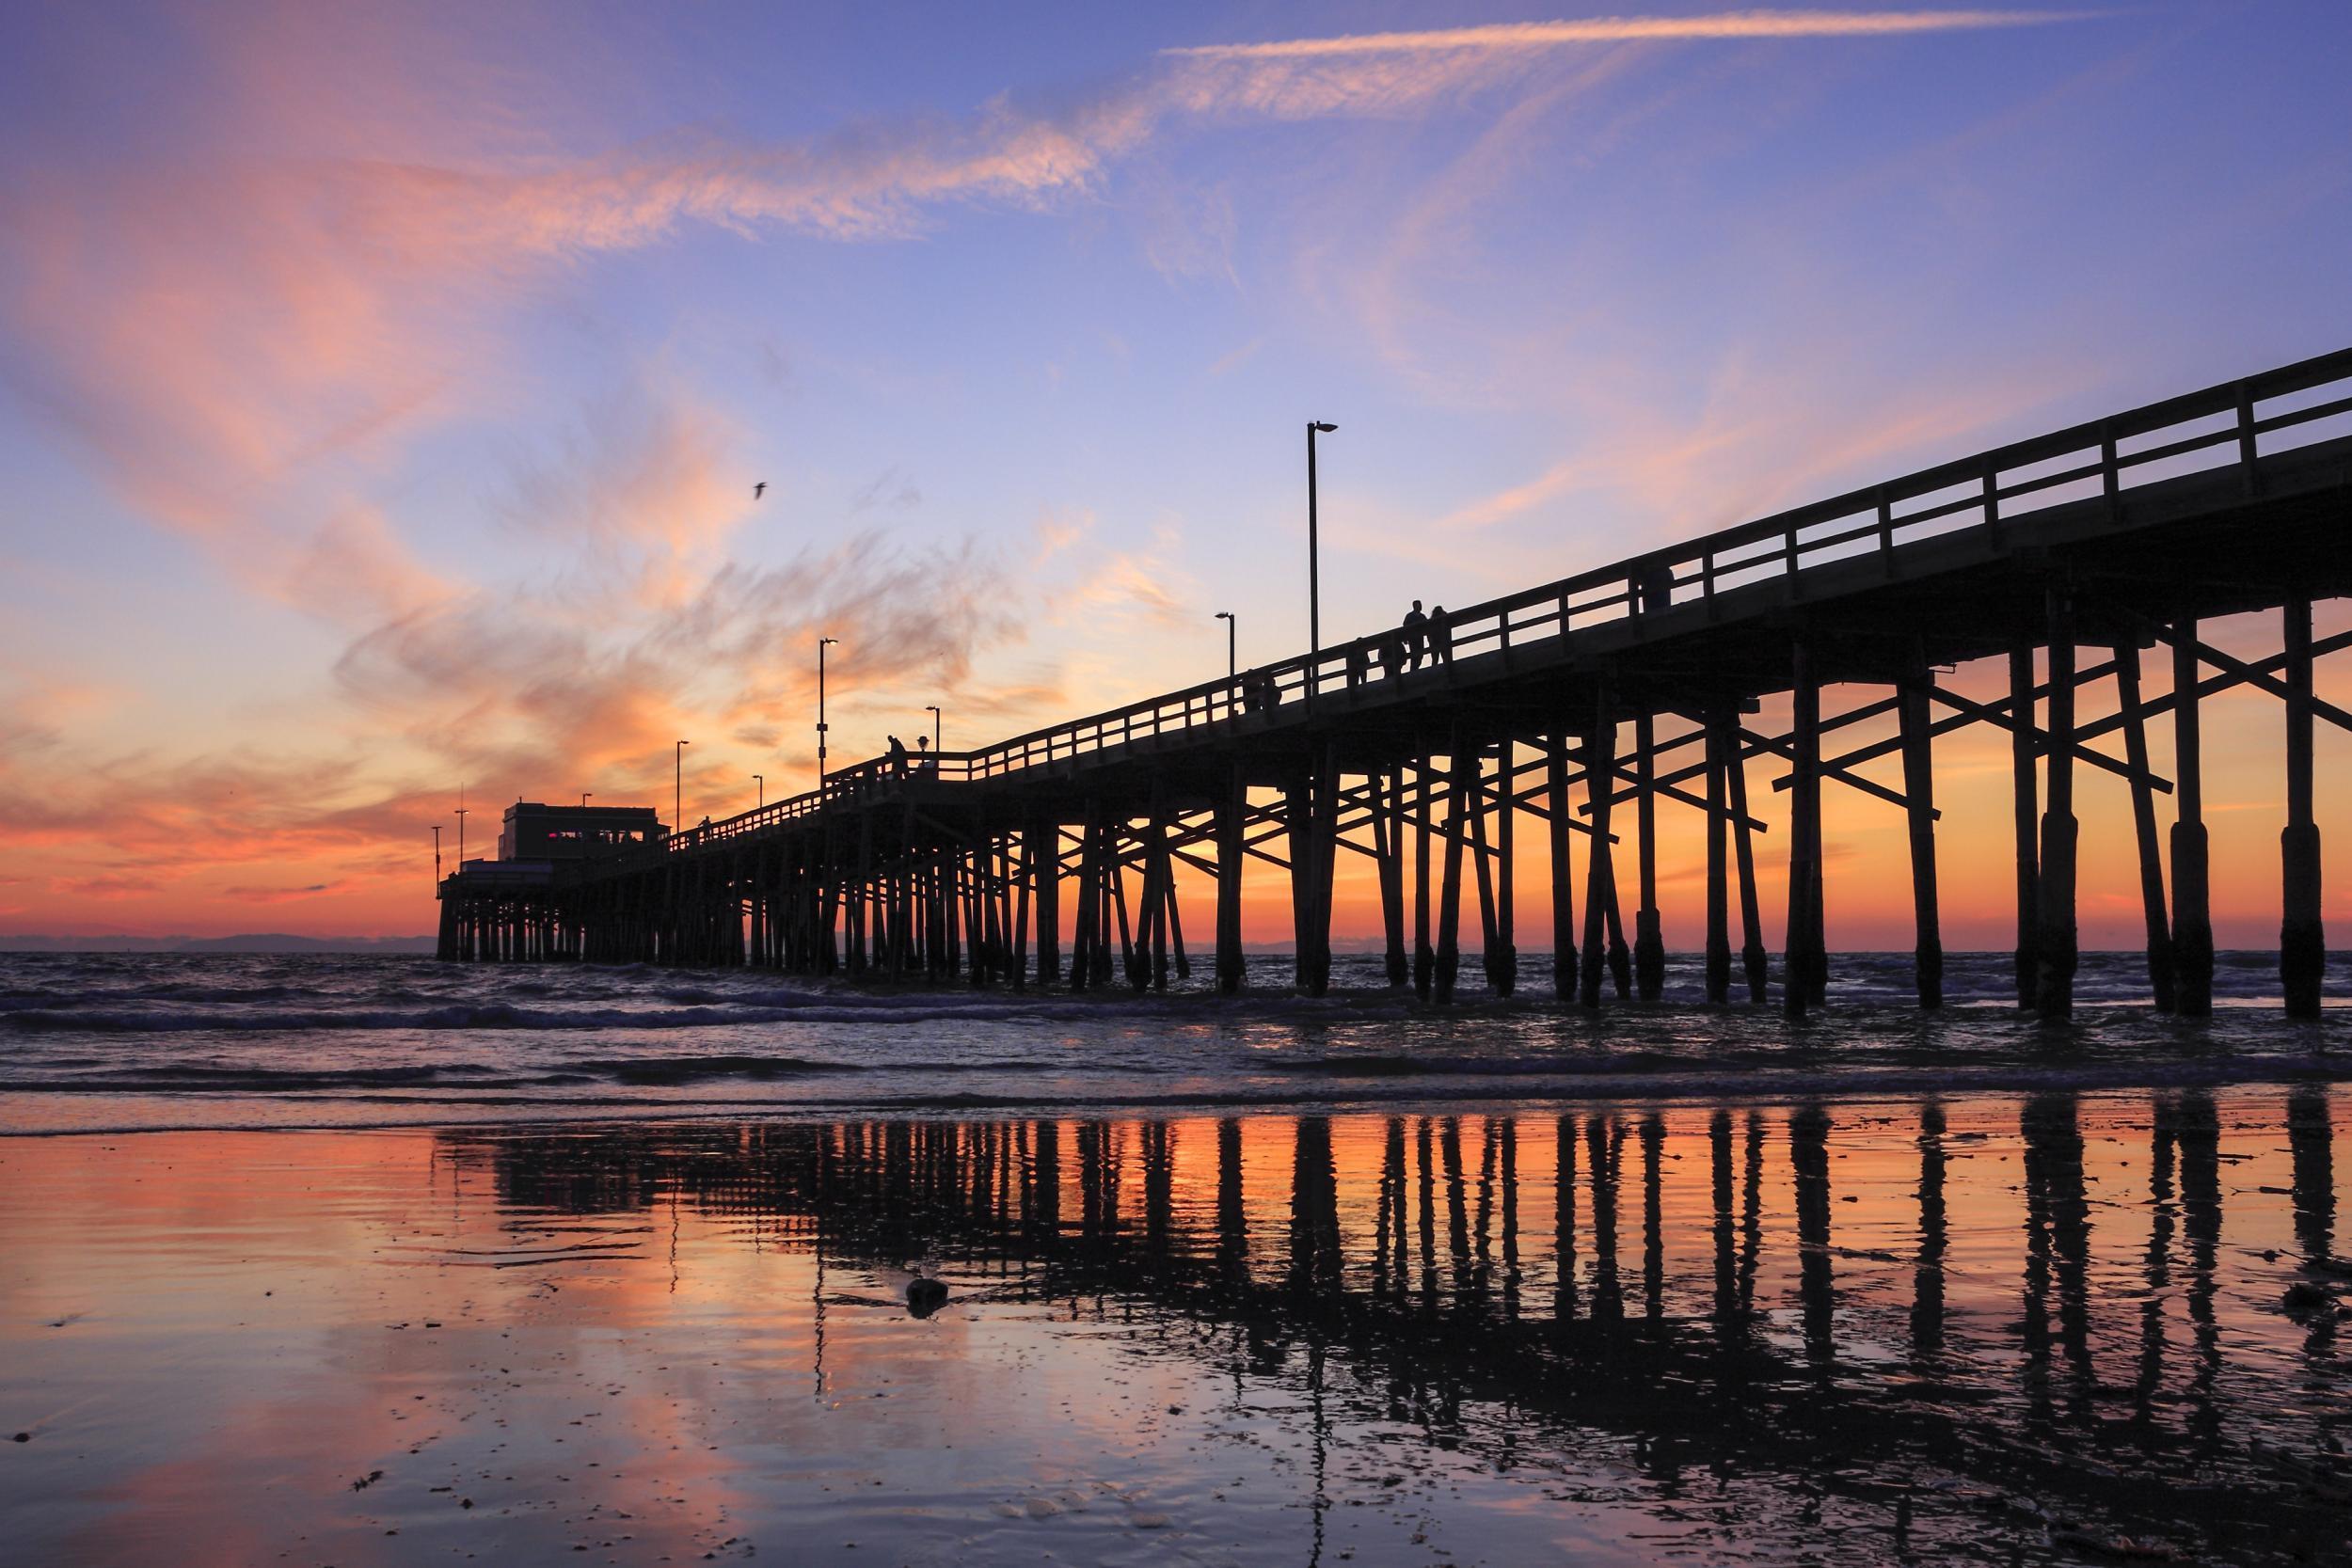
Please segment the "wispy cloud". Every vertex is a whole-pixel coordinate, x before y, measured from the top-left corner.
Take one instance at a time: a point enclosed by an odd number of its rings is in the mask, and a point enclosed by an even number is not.
[[[1711,40],[1780,40],[1883,36],[2034,25],[2087,19],[2099,12],[1984,9],[1898,11],[1748,10],[1683,17],[1619,17],[1485,24],[1463,27],[1259,42],[1185,46],[1162,51],[1166,55],[1195,59],[1258,60],[1466,51],[1526,52],[1577,44]]]

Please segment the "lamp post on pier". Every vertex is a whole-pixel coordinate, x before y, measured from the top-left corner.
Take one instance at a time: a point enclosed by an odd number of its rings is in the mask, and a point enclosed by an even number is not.
[[[1228,624],[1229,658],[1229,682],[1237,677],[1237,618],[1233,611],[1216,611],[1215,616]]]
[[[458,852],[461,874],[465,863],[465,819],[469,813],[469,809],[461,804],[453,813],[458,820]],[[461,802],[463,798],[463,792],[461,788]]]
[[[584,811],[592,798],[592,792],[583,791],[581,795],[581,807]]]
[[[942,710],[939,705],[930,705],[924,709],[932,716],[933,721],[931,736],[932,748],[935,753],[944,751],[944,742]]]
[[[755,773],[754,777],[757,787],[757,804],[758,808],[764,808],[764,774]]]
[[[1307,467],[1309,515],[1310,641],[1311,656],[1307,673],[1306,695],[1311,701],[1316,689],[1320,649],[1316,439],[1318,434],[1335,433],[1337,425],[1322,421],[1309,421],[1307,428]]]
[[[682,749],[691,742],[680,738],[674,745],[674,832],[683,831],[682,805]]]
[[[826,717],[826,647],[836,644],[839,640],[830,637],[820,637],[818,643],[818,710],[817,730],[818,744],[818,783],[821,790],[826,779],[827,738],[828,727]]]
[[[442,825],[435,824],[432,828],[434,842],[435,879],[437,891],[442,879],[442,860],[441,844]]]

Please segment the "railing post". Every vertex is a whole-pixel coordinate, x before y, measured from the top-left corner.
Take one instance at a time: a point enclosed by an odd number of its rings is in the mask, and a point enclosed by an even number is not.
[[[2259,495],[2258,444],[2250,383],[2241,382],[2237,384],[2237,429],[2243,493],[2249,498]]]

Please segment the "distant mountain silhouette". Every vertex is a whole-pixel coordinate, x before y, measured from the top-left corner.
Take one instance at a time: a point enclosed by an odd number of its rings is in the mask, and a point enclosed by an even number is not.
[[[284,933],[253,933],[201,939],[182,934],[157,937],[105,935],[0,935],[0,952],[141,952],[267,954],[431,954],[435,949],[435,938],[425,935],[391,937],[313,937]]]

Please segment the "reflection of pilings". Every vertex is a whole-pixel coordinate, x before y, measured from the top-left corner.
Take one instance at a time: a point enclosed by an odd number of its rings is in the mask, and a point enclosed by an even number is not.
[[[1719,1334],[1728,1340],[1740,1316],[1738,1306],[1734,1166],[1731,1113],[1719,1108],[1710,1117],[1709,1133],[1714,1273],[1713,1316]]]
[[[2039,1324],[2041,1344],[2028,1343],[2028,1366],[2041,1379],[2048,1380],[2047,1296],[2054,1274],[2058,1306],[2058,1343],[2067,1363],[2070,1419],[2087,1417],[2094,1381],[2089,1348],[2088,1275],[2090,1226],[2083,1166],[2084,1148],[2075,1115],[2075,1098],[2070,1094],[2048,1094],[2028,1099],[2022,1113],[2026,1217],[2029,1229],[2027,1322]]]
[[[1587,1117],[1586,1131],[1595,1258],[1593,1317],[1602,1323],[1613,1323],[1623,1317],[1617,1258],[1617,1180],[1623,1133],[1614,1117]]]
[[[1145,1184],[1145,1219],[1147,1245],[1153,1256],[1165,1258],[1170,1246],[1173,1160],[1171,1133],[1168,1122],[1154,1121],[1143,1124],[1143,1151]]]
[[[1830,1245],[1831,1201],[1827,1141],[1832,1123],[1828,1114],[1817,1104],[1799,1107],[1789,1117],[1790,1156],[1800,1251],[1800,1296],[1807,1359],[1818,1371],[1826,1372],[1833,1365],[1835,1292]]]
[[[2218,1246],[2222,1222],[2222,1199],[2219,1177],[2219,1128],[2217,1109],[2209,1092],[2194,1090],[2182,1093],[2170,1109],[2179,1151],[2185,1234],[2188,1245],[2190,1278],[2187,1302],[2197,1365],[2188,1388],[2192,1400],[2191,1429],[2209,1451],[2219,1444],[2220,1434],[2215,1395],[2221,1356],[2217,1311]]]
[[[1644,1117],[1641,1126],[1644,1193],[1644,1296],[1645,1316],[1654,1323],[1663,1320],[1663,1251],[1661,1165],[1664,1132],[1662,1120],[1654,1111]]]
[[[1761,1249],[1761,1198],[1765,1133],[1761,1114],[1751,1110],[1746,1118],[1742,1168],[1741,1256],[1740,1269],[1740,1307],[1743,1316],[1754,1312],[1755,1288]]]
[[[1578,1316],[1576,1165],[1577,1162],[1577,1128],[1574,1117],[1562,1114],[1556,1122],[1555,1196],[1555,1320],[1564,1324]]]
[[[2291,1092],[2286,1110],[2293,1170],[2292,1182],[2296,1244],[2308,1265],[2328,1266],[2332,1263],[2335,1200],[2330,1113],[2327,1090],[2308,1085]],[[2311,1312],[2307,1327],[2306,1354],[2315,1359],[2326,1355],[2337,1336],[2337,1316],[2331,1308]]]
[[[1915,1366],[1932,1363],[1942,1353],[1945,1337],[1945,1263],[1947,1247],[1947,1222],[1945,1194],[1947,1156],[1944,1145],[1946,1119],[1942,1105],[1931,1100],[1922,1108],[1919,1138],[1920,1176],[1917,1195],[1919,1228],[1911,1323],[1911,1355]]]
[[[1342,1274],[1337,1187],[1329,1117],[1303,1116],[1296,1120],[1294,1151],[1290,1246],[1291,1252],[1290,1284],[1294,1290],[1318,1293],[1338,1289]]]
[[[2135,1384],[2135,1419],[2144,1425],[2154,1419],[2154,1396],[2161,1386],[2167,1347],[2165,1318],[2170,1276],[2171,1247],[2178,1220],[2174,1177],[2176,1144],[2174,1119],[2160,1107],[2152,1123],[2149,1191],[2152,1218],[2150,1237],[2142,1259],[2147,1292],[2141,1307],[2141,1346]]]
[[[1248,1240],[1240,1121],[1228,1117],[1218,1123],[1217,1200],[1216,1205],[1217,1270],[1221,1276],[1232,1282],[1246,1275],[1248,1263]]]
[[[1339,1124],[1311,1117],[1294,1129],[1290,1233],[1253,1275],[1246,1258],[1241,1124],[1217,1126],[1214,1245],[1208,1203],[1188,1203],[1170,1171],[1193,1123],[1079,1127],[1080,1180],[1098,1217],[1127,1149],[1144,1164],[1145,1217],[1082,1245],[1057,1244],[1037,1221],[1060,1131],[1050,1123],[777,1125],[741,1133],[675,1128],[527,1135],[449,1133],[447,1148],[488,1149],[501,1189],[530,1204],[610,1200],[617,1210],[700,1207],[739,1222],[704,1233],[753,1242],[798,1235],[857,1292],[871,1267],[928,1255],[973,1273],[1022,1273],[1025,1299],[1093,1303],[1145,1326],[1150,1349],[1269,1379],[1301,1399],[1321,1388],[1340,1419],[1384,1418],[1507,1465],[1493,1421],[1466,1414],[1477,1401],[1555,1452],[1629,1438],[1651,1482],[1710,1464],[1828,1490],[1831,1508],[1922,1464],[2114,1526],[2175,1479],[2194,1489],[2178,1506],[2201,1521],[2254,1521],[2295,1492],[2291,1477],[2248,1478],[2236,1433],[2217,1485],[2198,1484],[2170,1428],[2184,1414],[2210,1443],[2218,1438],[2214,1278],[2219,1233],[2218,1131],[2208,1098],[2185,1095],[2162,1103],[2149,1190],[2155,1201],[2144,1353],[2160,1360],[2168,1271],[2188,1278],[2204,1373],[2187,1407],[2165,1399],[2161,1370],[2142,1362],[2143,1424],[2090,1421],[2022,1441],[1997,1383],[2010,1364],[1994,1345],[1985,1358],[1953,1354],[1940,1319],[1947,1193],[1942,1116],[1922,1106],[1912,1362],[1950,1398],[1887,1400],[1870,1361],[1900,1291],[1896,1276],[1851,1284],[1852,1321],[1836,1324],[1852,1359],[1815,1381],[1798,1378],[1772,1336],[1748,1332],[1766,1117],[1758,1112],[1710,1112],[1711,1223],[1716,1321],[1581,1322],[1579,1165],[1590,1168],[1597,1230],[1613,1229],[1624,1139],[1642,1141],[1645,1183],[1677,1150],[1654,1146],[1645,1115],[1559,1117],[1556,1211],[1561,1306],[1543,1323],[1518,1322],[1513,1296],[1517,1147],[1511,1120],[1482,1121],[1481,1149],[1442,1158],[1439,1119],[1422,1123],[1424,1257],[1439,1269],[1434,1191],[1438,1165],[1475,1180],[1471,1250],[1500,1281],[1483,1300],[1450,1295],[1432,1312],[1398,1290],[1410,1151],[1404,1120],[1387,1122],[1380,1159],[1389,1288],[1346,1249],[1373,1238],[1338,1230]],[[2067,1209],[2082,1204],[2080,1133],[2063,1096],[2033,1104],[2026,1123],[2056,1354],[2078,1292],[2066,1276],[2092,1238],[2086,1221],[2069,1240]],[[1804,1356],[1819,1351],[1835,1310],[1827,1117],[1806,1109],[1790,1120]],[[2332,1152],[2324,1090],[2310,1089],[2286,1106],[2295,1160],[2297,1249],[2314,1258],[2333,1247]],[[2167,1262],[2177,1138],[2194,1263]],[[1645,1241],[1662,1223],[1644,1202]],[[1756,1521],[1736,1502],[1725,1526]]]
[[[1442,1119],[1439,1132],[1439,1148],[1443,1163],[1447,1200],[1448,1240],[1454,1291],[1457,1297],[1470,1294],[1473,1287],[1459,1117],[1449,1117]]]
[[[1407,1180],[1404,1119],[1392,1116],[1386,1122],[1376,1220],[1374,1291],[1376,1299],[1389,1300],[1403,1293],[1407,1268],[1406,1184]]]

